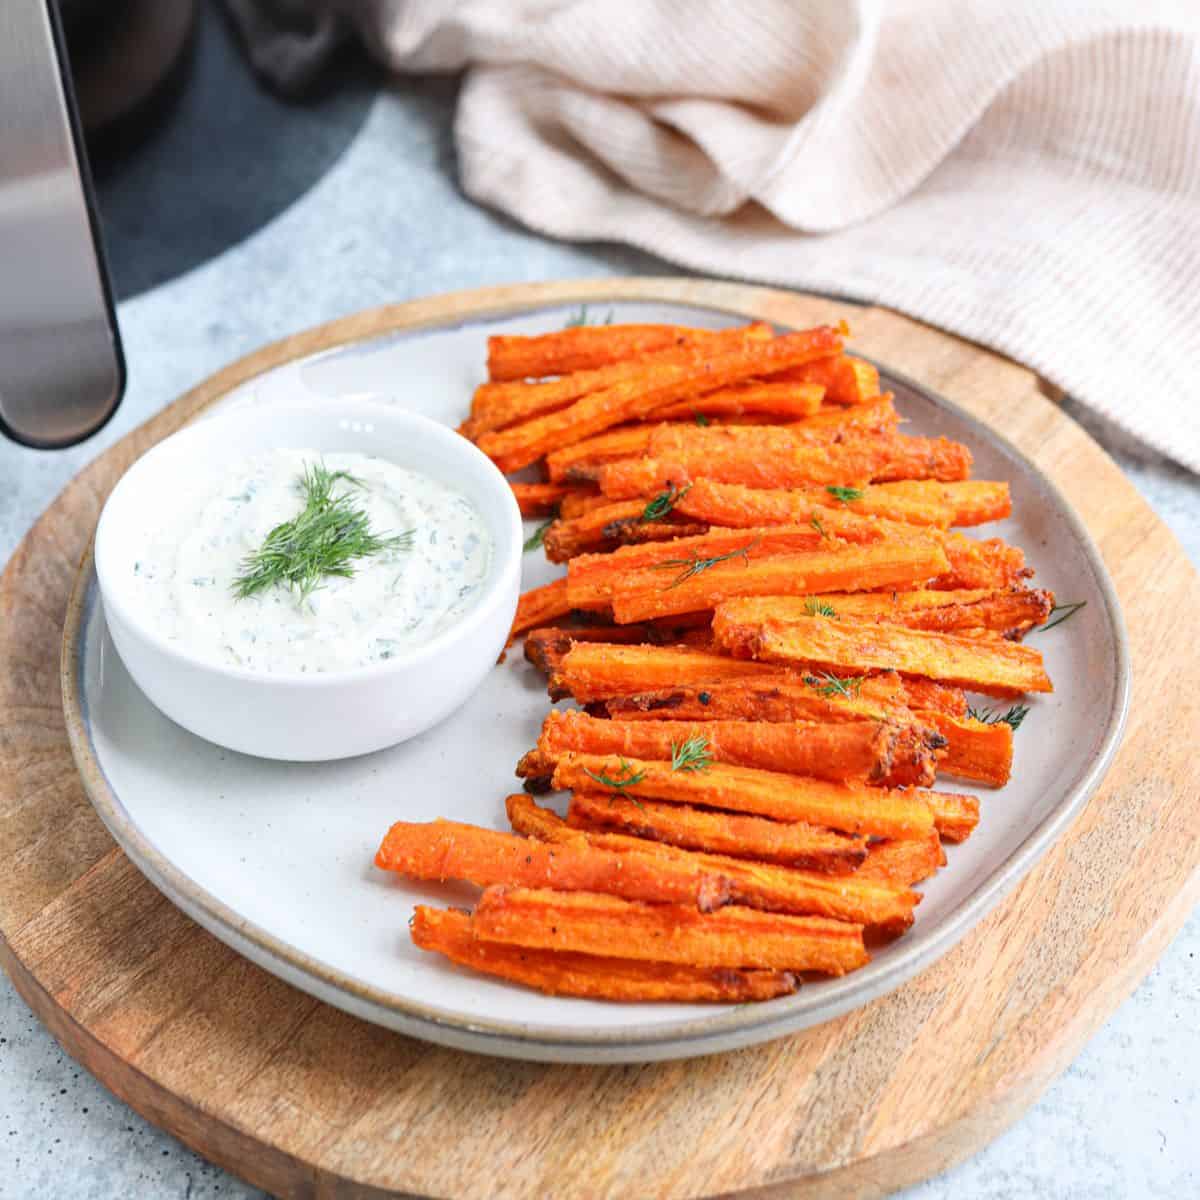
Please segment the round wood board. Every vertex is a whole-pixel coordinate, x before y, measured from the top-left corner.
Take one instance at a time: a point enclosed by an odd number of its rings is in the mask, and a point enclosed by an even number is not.
[[[1104,452],[1043,395],[1029,370],[891,312],[773,290],[696,280],[631,279],[514,286],[434,298],[351,316],[262,349],[207,380],[100,457],[67,487],[25,538],[0,580],[0,959],[21,994],[69,1052],[127,1103],[210,1159],[279,1197],[338,1197],[875,1196],[924,1178],[969,1155],[1009,1125],[1042,1091],[1150,967],[1200,897],[1200,815],[1193,741],[1200,719],[1200,581],[1178,544]],[[856,348],[942,392],[1000,428],[1066,492],[1094,535],[1128,614],[1135,691],[1124,743],[1108,776],[1075,824],[1007,900],[948,955],[901,989],[834,1022],[762,1047],[704,1059],[633,1067],[552,1066],[482,1058],[409,1040],[331,1009],[245,961],[174,908],[123,858],[87,802],[70,753],[61,708],[59,641],[72,579],[106,494],[129,463],[215,398],[283,361],[386,331],[527,306],[614,299],[690,302],[797,326],[844,317],[852,322]]]

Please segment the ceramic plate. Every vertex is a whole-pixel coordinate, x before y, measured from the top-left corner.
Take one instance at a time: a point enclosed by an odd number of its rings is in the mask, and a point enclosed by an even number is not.
[[[1127,703],[1129,672],[1122,621],[1111,584],[1084,526],[1050,482],[1018,452],[959,408],[883,368],[909,430],[961,439],[975,452],[977,477],[1011,481],[1015,517],[984,529],[1023,546],[1041,584],[1088,606],[1058,629],[1035,635],[1057,690],[1037,699],[1016,740],[1015,778],[1001,793],[983,791],[982,822],[967,844],[948,848],[949,867],[927,883],[913,930],[876,953],[869,966],[842,979],[806,984],[795,996],[750,1006],[626,1005],[547,997],[455,967],[410,945],[406,927],[414,903],[469,903],[472,888],[407,884],[373,868],[372,855],[391,821],[445,816],[505,829],[503,797],[515,787],[513,764],[534,741],[547,705],[543,679],[515,652],[463,708],[420,739],[375,755],[329,764],[282,764],[240,756],[193,737],[158,713],[131,682],[108,639],[90,558],[82,566],[65,632],[64,689],[68,725],[83,778],[99,814],[130,858],[169,897],[208,930],[268,970],[344,1010],[419,1038],[488,1053],[553,1061],[630,1062],[692,1056],[753,1044],[827,1020],[893,989],[947,950],[995,905],[1065,828],[1102,777],[1118,742]],[[368,395],[455,425],[482,373],[488,333],[535,333],[562,327],[569,310],[549,308],[388,335],[294,362],[227,394],[220,404],[270,404],[280,398],[335,404],[346,395]],[[676,305],[613,303],[614,319],[719,327],[740,320],[729,313]],[[559,571],[534,553],[526,555],[524,587],[544,583]]]

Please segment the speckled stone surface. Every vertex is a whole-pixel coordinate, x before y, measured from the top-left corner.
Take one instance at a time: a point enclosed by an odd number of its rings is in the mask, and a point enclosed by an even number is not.
[[[130,372],[126,401],[113,424],[87,445],[55,455],[0,444],[0,559],[5,561],[29,525],[84,463],[195,382],[258,345],[320,321],[375,304],[458,288],[511,281],[637,273],[675,273],[671,266],[626,249],[552,244],[468,203],[456,189],[449,126],[455,88],[445,80],[413,80],[387,86],[376,98],[330,100],[312,153],[321,156],[318,171],[294,164],[284,175],[287,188],[316,180],[302,195],[283,195],[274,217],[257,204],[253,233],[188,272],[122,302],[120,314]],[[1200,916],[1193,916],[1156,968],[1041,1100],[1015,1127],[969,1162],[906,1193],[912,1200],[1042,1198],[1190,1197],[1200,1195],[1200,1146],[1193,1127],[1200,1108]],[[261,1194],[206,1163],[127,1109],[66,1057],[0,976],[0,1198],[104,1199],[249,1197]],[[114,249],[184,263],[200,259],[217,245],[206,226],[194,257],[162,210],[187,165],[222,148],[203,144],[202,107],[191,109],[185,139],[169,128],[152,169],[139,164],[142,195],[126,180],[104,181],[102,199]],[[1200,481],[1071,405],[1070,410],[1106,446],[1200,564]],[[223,71],[241,70],[211,25],[204,32],[198,83],[217,88]],[[115,268],[127,291],[162,274],[154,263],[133,261]],[[264,104],[259,117],[265,123],[294,119]],[[187,187],[205,188],[206,175],[195,168]],[[267,155],[272,140],[259,128],[254,135]],[[303,157],[306,143],[297,139],[286,153]],[[206,54],[224,66],[205,75]],[[246,226],[231,221],[227,227],[242,237]]]

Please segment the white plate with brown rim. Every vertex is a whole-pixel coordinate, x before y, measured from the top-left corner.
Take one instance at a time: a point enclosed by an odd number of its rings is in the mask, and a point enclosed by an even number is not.
[[[1016,449],[965,411],[879,364],[909,432],[946,435],[971,447],[977,477],[1010,480],[1014,515],[981,531],[1022,545],[1041,585],[1085,606],[1061,627],[1034,635],[1057,690],[1034,700],[1016,739],[1014,779],[998,793],[981,788],[982,821],[968,843],[948,848],[948,867],[919,888],[925,895],[909,934],[875,951],[869,966],[841,979],[807,983],[793,996],[751,1006],[617,1004],[549,997],[459,968],[411,946],[406,927],[415,903],[470,904],[475,889],[404,882],[375,869],[372,855],[391,821],[447,817],[502,829],[516,760],[534,741],[547,707],[544,681],[517,652],[496,668],[462,709],[415,741],[366,757],[323,764],[282,764],[225,751],[184,731],[158,712],[129,679],[108,638],[90,554],[81,565],[64,631],[63,688],[68,731],[88,794],[109,830],[142,873],[198,923],[265,969],[339,1008],[417,1038],[485,1053],[545,1061],[638,1062],[693,1056],[753,1045],[830,1019],[892,990],[948,950],[1000,901],[1068,825],[1100,781],[1118,745],[1128,704],[1130,672],[1123,622],[1112,585],[1086,529],[1054,485]],[[564,326],[569,307],[513,307],[494,315],[378,336],[287,363],[229,392],[210,408],[298,400],[330,405],[349,395],[397,404],[450,425],[460,422],[483,370],[489,333],[537,333]],[[615,320],[721,327],[743,319],[715,308],[615,300],[595,307]],[[523,587],[545,583],[562,570],[526,554]]]

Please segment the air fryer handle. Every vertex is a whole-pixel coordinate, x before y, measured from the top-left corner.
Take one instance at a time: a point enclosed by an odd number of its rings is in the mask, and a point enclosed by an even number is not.
[[[0,431],[15,441],[40,449],[71,446],[96,432],[116,412],[125,386],[125,367],[59,16],[52,0],[4,0],[0,5]]]

